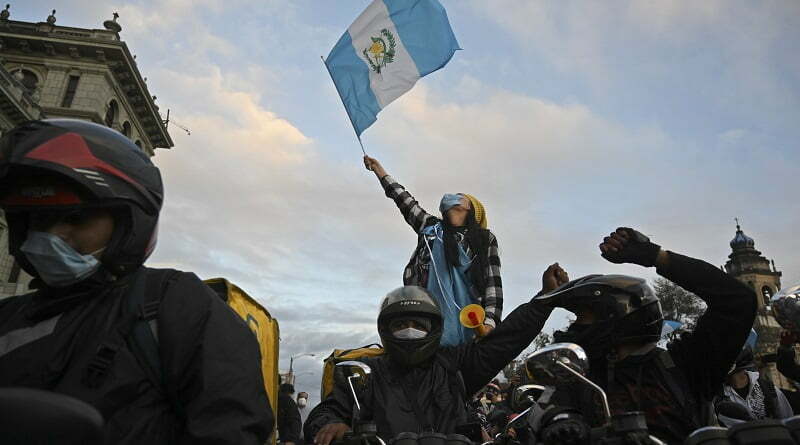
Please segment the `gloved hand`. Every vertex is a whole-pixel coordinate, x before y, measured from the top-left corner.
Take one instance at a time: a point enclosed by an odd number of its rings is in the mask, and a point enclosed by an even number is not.
[[[569,419],[560,420],[546,427],[542,432],[542,439],[545,444],[557,444],[576,445],[588,443],[590,433],[588,425],[579,418],[567,418]]]
[[[780,346],[786,346],[790,347],[797,342],[797,338],[793,332],[789,331],[782,331],[780,335]]]
[[[656,259],[660,250],[660,246],[651,242],[648,237],[637,231],[630,228],[620,227],[603,240],[599,247],[601,251],[601,256],[610,262],[618,264],[627,263],[637,264],[646,267],[653,267],[656,263]]]

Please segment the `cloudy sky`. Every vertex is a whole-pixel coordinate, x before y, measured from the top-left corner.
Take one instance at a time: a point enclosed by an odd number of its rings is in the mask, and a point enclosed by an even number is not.
[[[621,224],[638,228],[664,247],[721,264],[726,261],[737,215],[759,249],[783,271],[784,285],[800,281],[800,201],[798,197],[800,122],[800,3],[793,1],[638,1],[443,1],[462,48],[447,67],[421,80],[413,91],[389,106],[363,137],[367,149],[432,212],[443,192],[468,192],[482,200],[501,247],[507,313],[538,290],[542,270],[556,260],[575,277],[591,273],[626,273],[654,277],[653,271],[606,263],[596,249],[603,236]],[[174,121],[191,129],[191,136],[171,126],[175,147],[155,154],[167,187],[159,247],[149,264],[193,270],[202,277],[226,276],[262,302],[282,322],[281,364],[287,369],[290,354],[315,353],[317,358],[297,360],[298,389],[317,394],[322,357],[336,347],[360,346],[377,339],[374,324],[379,297],[401,283],[401,272],[417,240],[361,161],[361,154],[340,101],[321,61],[368,1],[182,0],[97,2],[93,0],[28,0],[12,2],[12,20],[41,21],[55,7],[59,25],[97,28],[117,10],[125,39],[162,110],[170,109]],[[546,330],[564,326],[565,313],[554,314]]]

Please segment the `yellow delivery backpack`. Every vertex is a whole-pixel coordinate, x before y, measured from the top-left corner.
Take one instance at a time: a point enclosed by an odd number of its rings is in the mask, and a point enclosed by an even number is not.
[[[261,366],[265,388],[268,396],[270,405],[275,418],[274,430],[269,443],[275,444],[277,436],[278,394],[280,382],[278,365],[279,351],[279,324],[263,306],[236,285],[223,278],[215,278],[204,281],[206,285],[213,289],[238,315],[242,317],[253,332],[259,344],[262,362]]]
[[[321,384],[321,396],[320,400],[323,400],[332,392],[334,384],[334,369],[337,363],[350,360],[359,360],[363,358],[379,356],[383,354],[384,350],[380,344],[373,344],[353,349],[336,349],[324,360],[322,381]]]

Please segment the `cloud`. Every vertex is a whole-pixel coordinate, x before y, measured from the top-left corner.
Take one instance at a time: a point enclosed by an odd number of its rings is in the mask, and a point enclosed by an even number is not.
[[[771,46],[759,38],[746,45],[747,32],[722,46],[726,63],[719,82],[683,73],[685,59],[669,58],[708,29],[717,40],[729,35],[736,9],[714,2],[588,4],[508,2],[502,8],[473,2],[473,7],[516,38],[492,48],[516,73],[540,69],[539,62],[555,66],[571,94],[559,95],[531,91],[531,81],[503,82],[502,72],[490,78],[457,74],[459,56],[446,71],[430,77],[385,110],[365,135],[366,148],[433,213],[443,192],[471,192],[486,204],[491,229],[499,236],[507,313],[539,290],[541,271],[558,260],[574,278],[591,273],[622,273],[652,277],[653,270],[609,264],[599,256],[596,246],[607,232],[622,224],[640,228],[663,246],[721,264],[729,252],[734,216],[743,217],[745,230],[784,273],[785,284],[800,280],[800,240],[794,233],[800,224],[800,204],[796,199],[797,157],[790,149],[774,150],[767,120],[792,120],[793,88],[783,90],[772,64]],[[225,276],[259,300],[281,321],[281,367],[286,370],[291,355],[310,351],[318,356],[295,363],[297,372],[311,372],[298,379],[306,390],[318,385],[323,358],[336,347],[356,347],[378,340],[374,325],[379,297],[400,284],[402,270],[417,240],[371,174],[363,169],[354,143],[331,135],[323,107],[335,107],[342,126],[348,125],[326,74],[308,75],[306,51],[340,35],[295,9],[271,3],[267,12],[247,9],[254,3],[171,0],[159,5],[149,2],[119,6],[126,38],[162,107],[170,107],[172,121],[191,128],[191,137],[171,127],[177,147],[155,154],[167,185],[159,246],[150,264],[192,270],[202,277]],[[627,113],[646,117],[628,120],[612,107],[571,92],[574,77],[587,79],[598,96],[629,99],[644,90],[656,91],[671,78],[683,79],[728,108],[757,118],[724,120],[724,125],[711,125],[714,109],[697,105],[698,120],[713,136],[705,140],[669,127],[674,122],[633,108]],[[772,7],[753,15],[752,33],[774,43],[777,35],[769,29]],[[672,109],[668,94],[651,97],[680,120],[693,120]],[[298,102],[294,117],[281,112],[276,102],[286,99]],[[563,313],[553,316],[545,330],[562,327],[567,319]],[[708,58],[716,47],[703,47],[698,59]],[[303,39],[284,39],[294,29]],[[85,11],[96,11],[96,5],[84,1]],[[272,50],[280,59],[260,57]]]

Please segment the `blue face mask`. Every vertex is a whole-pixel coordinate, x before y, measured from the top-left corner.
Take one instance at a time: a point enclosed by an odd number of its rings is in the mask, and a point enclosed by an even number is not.
[[[78,252],[58,236],[47,232],[29,231],[27,239],[22,245],[20,249],[35,268],[42,280],[51,287],[65,287],[79,282],[88,277],[98,269],[100,264],[97,258],[93,254],[83,255]]]

